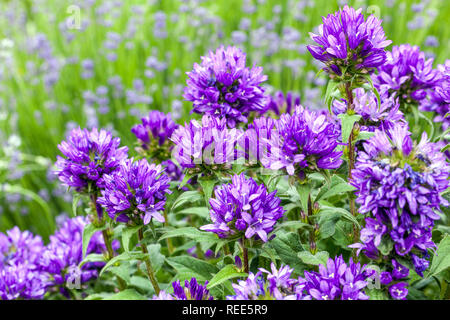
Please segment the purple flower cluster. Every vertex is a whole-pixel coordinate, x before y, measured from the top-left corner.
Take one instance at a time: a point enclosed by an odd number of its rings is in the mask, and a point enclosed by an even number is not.
[[[429,265],[427,249],[435,247],[431,237],[431,232],[435,220],[441,218],[435,211],[440,209],[440,205],[448,205],[447,201],[439,194],[448,188],[449,166],[446,161],[445,155],[439,152],[439,146],[434,143],[429,143],[424,132],[420,144],[414,145],[407,127],[398,125],[387,132],[376,130],[374,136],[364,144],[364,151],[359,153],[351,183],[356,189],[357,197],[356,201],[360,206],[359,211],[364,214],[371,214],[366,219],[366,226],[361,231],[361,243],[351,245],[365,253],[370,259],[378,259],[382,256],[400,259],[404,264],[411,265],[420,276]],[[396,267],[391,264],[390,269]]]
[[[183,176],[181,168],[177,164],[170,160],[171,152],[173,148],[173,144],[170,138],[178,125],[174,122],[170,113],[166,115],[162,112],[155,110],[150,111],[148,116],[141,119],[142,123],[134,126],[131,130],[139,141],[139,145],[137,151],[156,162],[161,164],[165,169],[167,174],[171,179],[173,181],[181,180]]]
[[[104,265],[104,263],[86,263],[80,268],[78,267],[83,258],[82,253],[83,231],[85,227],[89,222],[87,218],[82,216],[78,216],[71,219],[67,219],[63,221],[54,235],[50,236],[50,241],[42,255],[40,262],[42,270],[50,275],[49,286],[63,285],[67,282],[71,282],[75,283],[79,280],[81,284],[98,276],[98,269]],[[93,236],[90,241],[87,248],[86,254],[107,252],[102,236],[101,232],[97,232]],[[117,249],[119,244],[116,240],[113,244],[113,249]]]
[[[278,270],[272,262],[270,271],[260,268],[257,274],[250,273],[246,280],[241,280],[236,284],[232,285],[235,291],[235,295],[231,296],[227,296],[227,300],[366,300],[370,298],[365,294],[364,289],[368,284],[368,280],[373,276],[373,270],[369,270],[366,266],[361,266],[360,263],[355,264],[351,258],[349,264],[346,264],[341,256],[334,259],[328,259],[326,266],[319,264],[319,272],[311,272],[305,271],[304,276],[297,279],[291,278],[293,269],[288,266],[283,266]],[[267,273],[267,278],[265,281],[262,273]]]
[[[245,159],[249,164],[268,163],[268,159],[271,149],[269,141],[271,140],[273,136],[278,137],[276,134],[276,120],[269,117],[261,117],[255,119],[248,127],[244,134],[238,142],[239,145],[243,151]]]
[[[428,98],[421,101],[420,110],[425,111],[434,112],[436,115],[433,122],[441,123],[443,131],[447,130],[450,126],[450,116],[447,115],[450,111],[450,60],[446,60],[445,65],[438,65],[437,69],[441,74],[441,79],[438,83],[433,89],[429,90],[427,94]]]
[[[271,272],[264,269],[260,268],[256,274],[250,272],[248,278],[245,280],[239,280],[237,284],[232,284],[235,294],[235,295],[225,297],[228,300],[308,300],[308,297],[304,297],[295,293],[295,288],[298,282],[296,279],[291,278],[293,269],[288,266],[281,266],[279,270],[276,267],[272,262],[271,267]],[[265,280],[263,276],[265,272],[267,275]]]
[[[148,116],[141,119],[142,123],[134,126],[131,131],[139,141],[140,145],[143,150],[150,150],[153,154],[155,151],[160,151],[160,148],[166,144],[170,143],[169,139],[174,131],[177,127],[177,124],[172,119],[170,113],[166,115],[162,112],[155,110],[150,111]],[[161,160],[158,153],[151,158],[159,159],[162,161],[168,158],[170,154],[163,154]]]
[[[16,227],[6,232],[6,234],[0,233],[0,300],[23,299],[42,299],[45,293],[58,286],[63,294],[68,295],[64,285],[68,282],[76,284],[78,280],[80,284],[98,276],[98,269],[102,267],[105,263],[85,263],[80,270],[79,265],[82,260],[82,236],[84,228],[88,222],[86,217],[79,217],[64,220],[58,230],[50,238],[50,243],[45,247],[40,236],[34,236],[28,231],[22,232]],[[92,237],[87,249],[87,254],[105,252],[106,250],[101,233],[97,232]],[[117,249],[119,244],[116,240],[113,244],[113,249]]]
[[[170,139],[175,143],[175,147],[173,151],[173,155],[182,168],[195,168],[199,171],[206,170],[218,170],[220,167],[229,168],[232,162],[238,158],[238,154],[236,148],[237,142],[242,134],[237,128],[229,129],[227,127],[225,118],[219,118],[207,115],[203,115],[201,123],[195,120],[192,120],[184,126],[179,126],[174,132]]]
[[[377,129],[388,130],[392,128],[397,122],[405,123],[403,114],[399,109],[400,106],[397,99],[388,96],[387,90],[381,93],[381,105],[378,105],[378,101],[376,95],[372,92],[367,92],[362,88],[357,88],[353,90],[354,99],[353,100],[355,113],[361,116],[360,125],[361,130],[373,132]],[[342,101],[334,100],[333,107],[333,113],[337,115],[347,112],[347,102],[344,98]]]
[[[318,27],[318,34],[310,33],[311,39],[318,44],[306,46],[314,58],[326,64],[324,70],[333,75],[344,79],[349,78],[356,74],[367,74],[383,64],[386,60],[386,53],[384,48],[388,46],[392,41],[386,39],[384,31],[381,25],[381,21],[372,14],[365,21],[361,9],[356,10],[346,5],[344,8],[323,18],[323,24]]]
[[[169,294],[165,291],[160,291],[159,295],[153,297],[153,300],[213,300],[213,298],[210,294],[208,289],[206,289],[208,282],[207,280],[204,285],[198,283],[196,278],[192,278],[190,281],[186,280],[185,282],[184,289],[181,285],[179,280],[172,283],[173,289],[174,290],[173,295]]]
[[[284,215],[284,210],[280,204],[281,200],[275,196],[276,191],[269,193],[263,184],[259,185],[251,178],[246,178],[244,174],[232,176],[232,183],[219,186],[215,190],[215,198],[210,199],[211,210],[210,211],[210,216],[213,223],[200,227],[201,230],[209,231],[218,234],[220,238],[233,237],[240,237],[260,239],[266,243],[268,239],[268,234],[272,231],[275,224]]]
[[[102,195],[97,202],[105,208],[110,218],[120,222],[125,222],[132,221],[138,224],[148,224],[153,217],[160,222],[164,222],[164,218],[160,212],[163,211],[166,199],[166,193],[170,193],[169,186],[169,178],[164,172],[161,165],[149,164],[146,159],[135,161],[128,159],[121,162],[116,171],[109,175],[105,175],[105,189],[100,191]]]
[[[402,45],[393,47],[391,52],[387,52],[387,59],[386,63],[379,67],[379,74],[373,78],[376,87],[382,91],[387,89],[390,95],[400,99],[400,105],[418,103],[427,97],[427,90],[435,87],[441,79],[441,75],[439,71],[433,68],[433,58],[426,60],[424,52],[421,52],[419,46],[412,46],[406,43]]]
[[[219,47],[214,54],[211,50],[208,56],[204,56],[200,65],[195,63],[193,71],[187,73],[188,77],[186,86],[184,92],[184,98],[189,101],[193,102],[193,111],[197,113],[225,117],[230,127],[235,127],[237,123],[243,122],[247,123],[247,115],[252,111],[261,111],[266,103],[266,97],[263,89],[260,84],[267,80],[267,76],[263,75],[261,67],[255,67],[251,68],[246,67],[246,55],[239,48],[233,47]]]
[[[47,280],[47,276],[40,271],[39,260],[45,248],[40,236],[34,236],[28,231],[21,232],[17,226],[13,228],[5,233],[7,234],[0,233],[0,300],[9,300],[21,298],[26,299],[40,299],[44,296]]]
[[[288,114],[284,114],[275,122],[276,128],[276,133],[272,133],[271,137],[268,141],[271,151],[267,157],[263,157],[262,162],[264,167],[275,170],[281,169],[285,169],[289,175],[297,175],[303,178],[305,173],[312,172],[323,169],[337,169],[342,163],[341,157],[342,152],[336,150],[340,133],[337,126],[328,119],[326,115],[315,113],[303,108],[302,106],[297,106],[293,115]]]
[[[57,170],[56,173],[63,184],[74,188],[80,192],[86,191],[90,188],[104,188],[104,175],[113,172],[119,164],[119,162],[127,157],[128,147],[119,147],[120,143],[120,138],[113,138],[111,133],[103,129],[99,130],[95,128],[91,130],[76,128],[70,132],[67,141],[63,141],[57,146],[66,158],[58,156],[56,163]]]
[[[297,289],[297,294],[302,291],[304,295],[310,295],[312,299],[319,300],[368,300],[369,296],[366,295],[363,290],[368,284],[367,280],[372,274],[371,270],[366,270],[366,266],[362,267],[360,263],[355,264],[351,257],[348,266],[340,255],[334,259],[329,258],[326,266],[319,264],[319,272],[311,272],[305,271],[304,278],[299,278]]]

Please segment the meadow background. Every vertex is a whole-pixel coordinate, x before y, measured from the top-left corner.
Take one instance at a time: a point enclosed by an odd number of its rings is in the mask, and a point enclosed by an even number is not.
[[[152,109],[171,112],[180,124],[190,117],[191,105],[182,98],[187,72],[200,57],[220,45],[237,45],[246,52],[250,63],[263,66],[269,78],[266,84],[269,92],[290,91],[300,94],[302,105],[315,109],[324,108],[323,96],[326,80],[324,76],[314,77],[321,66],[313,60],[305,46],[311,43],[308,33],[321,23],[320,17],[335,11],[346,3],[382,18],[386,36],[396,45],[407,43],[420,46],[429,56],[435,58],[434,67],[445,62],[450,48],[450,30],[447,26],[450,19],[450,1],[443,0],[415,1],[363,1],[235,0],[219,0],[207,1],[195,0],[91,0],[77,1],[55,0],[0,0],[0,231],[8,230],[15,225],[41,235],[46,239],[54,230],[56,216],[72,213],[72,195],[58,182],[52,172],[58,151],[57,146],[71,129],[78,126],[91,128],[95,126],[107,128],[122,139],[122,145],[134,146],[135,140],[129,129]],[[131,146],[130,155],[136,154]]]

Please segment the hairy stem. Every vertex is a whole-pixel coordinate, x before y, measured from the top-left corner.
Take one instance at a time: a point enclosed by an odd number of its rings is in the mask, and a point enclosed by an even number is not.
[[[139,229],[138,234],[139,240],[141,247],[142,251],[145,255],[144,260],[146,267],[148,277],[154,289],[156,294],[159,295],[160,291],[160,289],[157,281],[155,277],[151,262],[148,255],[148,251],[147,248],[143,242],[143,233],[142,229]]]

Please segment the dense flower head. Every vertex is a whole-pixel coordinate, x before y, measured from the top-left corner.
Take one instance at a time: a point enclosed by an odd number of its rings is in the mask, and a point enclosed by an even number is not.
[[[371,270],[367,270],[366,266],[362,267],[360,263],[354,263],[351,257],[348,264],[343,260],[342,255],[333,259],[329,258],[326,265],[319,264],[319,272],[312,271],[312,272],[305,271],[304,278],[299,277],[299,287],[304,291],[304,295],[309,294],[313,300],[368,300],[369,298],[363,290],[368,284],[367,280],[372,274]]]
[[[360,130],[373,132],[377,129],[388,130],[394,126],[398,122],[406,123],[405,122],[403,114],[399,109],[400,106],[398,100],[393,97],[389,97],[387,91],[382,92],[380,96],[381,100],[381,104],[379,105],[376,95],[370,91],[366,91],[362,88],[357,88],[353,90],[353,98],[354,112],[361,116],[360,125]],[[333,113],[337,115],[347,112],[347,102],[344,98],[342,101],[334,100],[333,107]]]
[[[211,210],[210,211],[210,216],[213,223],[201,227],[200,229],[213,232],[217,234],[222,238],[231,237],[240,237],[260,239],[265,242],[268,240],[268,234],[272,231],[275,224],[284,215],[284,210],[280,204],[280,199],[275,196],[277,191],[269,193],[263,184],[259,185],[251,178],[246,178],[244,174],[233,176],[231,184],[226,184],[219,186],[215,189],[215,198],[210,199]]]
[[[121,160],[127,157],[128,147],[119,147],[120,143],[120,138],[113,138],[111,133],[103,129],[92,128],[92,130],[76,128],[71,131],[66,141],[63,141],[57,146],[66,158],[58,156],[56,163],[57,170],[56,173],[63,184],[74,188],[78,191],[86,191],[90,185],[93,188],[104,188],[104,183],[103,176],[114,171]]]
[[[111,219],[121,222],[125,222],[132,221],[138,224],[142,223],[147,224],[154,218],[160,222],[164,222],[164,218],[160,212],[163,211],[166,199],[166,193],[170,193],[169,186],[169,178],[164,172],[161,165],[149,164],[146,159],[135,161],[128,159],[121,162],[116,171],[109,175],[105,175],[105,188],[101,192],[103,196],[98,198],[98,203],[104,207]]]
[[[274,113],[275,115],[279,116],[283,113],[287,113],[291,114],[295,108],[295,106],[300,105],[301,100],[300,99],[300,95],[291,92],[287,92],[285,96],[282,91],[277,91],[274,95],[270,95],[267,103],[264,108],[259,112],[262,114],[270,113]]]
[[[379,71],[378,75],[374,76],[374,85],[381,90],[388,90],[389,94],[399,99],[401,105],[418,103],[427,97],[427,90],[435,87],[441,79],[441,75],[439,71],[433,68],[433,58],[426,59],[425,55],[418,46],[412,46],[408,44],[401,44],[403,45],[393,47],[391,52],[387,52],[387,59],[386,63],[379,67]]]
[[[140,148],[144,153],[154,160],[164,161],[170,157],[170,152],[172,144],[169,139],[178,125],[172,120],[170,113],[166,115],[162,112],[155,110],[151,110],[149,115],[141,119],[142,123],[134,126],[131,130],[138,140],[139,140]]]
[[[89,224],[88,218],[82,216],[78,216],[70,219],[68,218],[63,220],[54,235],[50,236],[50,242],[47,246],[40,259],[40,265],[43,271],[47,272],[50,276],[49,285],[61,285],[67,282],[74,282],[79,279],[80,283],[86,282],[98,276],[98,271],[105,263],[86,263],[80,269],[78,266],[83,259],[82,252],[83,232],[86,225]],[[86,255],[93,253],[102,253],[107,251],[102,237],[101,232],[96,232],[91,238],[87,248]],[[113,249],[117,249],[119,242],[113,241]]]
[[[47,275],[41,271],[39,264],[39,259],[45,249],[41,237],[35,236],[28,231],[21,231],[17,226],[12,229],[7,231],[6,234],[0,233],[0,300],[25,299],[40,299],[44,296],[47,284]]]
[[[318,27],[318,34],[310,33],[311,39],[318,44],[306,46],[314,58],[326,64],[325,71],[338,77],[349,78],[356,74],[367,74],[384,63],[386,59],[386,53],[384,49],[393,41],[386,40],[384,31],[381,25],[381,20],[371,14],[365,21],[361,8],[357,10],[346,5],[344,8],[323,18],[323,24]]]
[[[207,289],[208,281],[205,281],[204,285],[199,284],[196,278],[191,278],[191,281],[185,280],[184,287],[181,284],[179,280],[172,283],[173,290],[174,290],[173,294],[170,294],[163,290],[159,294],[154,296],[152,300],[214,300]]]
[[[297,284],[297,279],[291,278],[293,269],[288,266],[282,266],[278,270],[273,262],[271,265],[271,271],[260,268],[256,274],[250,272],[248,278],[245,280],[239,280],[237,284],[232,284],[235,294],[231,296],[226,297],[227,300],[309,300],[308,296],[297,295],[295,291],[295,287]],[[263,274],[267,274],[266,279],[265,280]]]
[[[382,256],[391,258],[387,268],[395,270],[399,259],[412,268],[420,275],[429,266],[427,249],[436,247],[430,235],[435,221],[441,217],[435,212],[440,210],[440,205],[448,205],[447,201],[439,194],[448,188],[449,166],[446,161],[445,155],[439,152],[439,146],[428,141],[425,132],[419,144],[415,145],[406,126],[397,125],[387,132],[376,130],[375,135],[364,144],[364,150],[359,153],[353,174],[353,179],[351,183],[356,189],[357,198],[356,202],[360,204],[359,212],[367,215],[365,228],[361,230],[360,242],[351,246],[362,250],[370,259],[378,259]],[[393,278],[398,278],[394,271]]]
[[[267,80],[267,76],[263,75],[263,68],[255,66],[251,68],[246,67],[246,54],[236,47],[225,47],[221,46],[214,52],[210,51],[208,56],[202,57],[202,64],[195,63],[192,71],[187,73],[188,77],[187,81],[187,85],[184,90],[184,98],[189,101],[193,102],[193,111],[197,113],[225,117],[229,126],[234,127],[241,122],[246,123],[249,112],[262,110],[266,102],[266,97],[261,83]]]
[[[312,172],[324,169],[338,169],[342,163],[341,157],[342,152],[336,150],[340,133],[336,124],[330,121],[326,115],[313,112],[306,109],[301,106],[297,106],[293,115],[288,114],[284,114],[276,122],[276,133],[272,133],[271,137],[268,141],[271,151],[269,156],[263,158],[263,163],[264,167],[275,170],[281,169],[285,169],[289,175],[295,175],[304,176],[304,173]]]
[[[434,122],[441,123],[443,131],[447,130],[450,125],[450,116],[447,115],[450,111],[450,60],[446,60],[445,65],[438,65],[437,69],[441,74],[441,79],[436,86],[428,91],[427,95],[427,99],[421,100],[420,110],[425,111],[433,112],[437,115],[434,118]]]
[[[224,169],[231,167],[231,163],[239,157],[236,148],[237,142],[243,133],[235,128],[228,130],[225,118],[219,118],[207,115],[203,115],[201,122],[193,120],[183,126],[179,126],[174,132],[171,139],[175,144],[173,155],[182,168],[194,168],[199,172],[204,170],[209,171],[215,171],[221,168]]]

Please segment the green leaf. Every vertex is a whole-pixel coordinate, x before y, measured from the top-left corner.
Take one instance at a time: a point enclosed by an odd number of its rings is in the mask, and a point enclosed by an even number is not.
[[[208,207],[189,207],[187,208],[176,212],[176,214],[189,215],[196,215],[203,218],[208,218],[209,216],[209,211]]]
[[[341,120],[342,141],[343,143],[347,143],[349,139],[351,133],[353,129],[354,123],[359,121],[361,117],[361,116],[356,114],[350,115],[346,113],[342,113],[344,114],[339,114],[338,116]]]
[[[122,279],[129,285],[130,283],[131,278],[130,277],[130,265],[125,263],[118,266],[113,266],[109,267],[109,271],[111,272],[118,277]]]
[[[303,211],[307,212],[308,208],[308,198],[310,194],[312,186],[308,183],[304,183],[306,184],[299,184],[297,185],[297,189],[302,207]]]
[[[361,130],[355,140],[355,141],[364,140],[362,141],[367,140],[374,136],[375,134],[374,132],[362,131]]]
[[[94,226],[91,222],[91,224],[86,225],[83,231],[82,244],[82,257],[85,257],[89,243],[92,237],[96,232],[104,230],[108,227],[105,225],[101,227],[98,227]]]
[[[215,186],[218,180],[212,177],[201,177],[197,179],[199,180],[198,181],[201,186],[203,190],[205,202],[208,207],[210,207],[209,200],[212,196],[214,189]]]
[[[143,226],[144,225],[137,225],[139,226],[127,227],[122,230],[121,239],[122,237],[122,245],[124,250],[128,252],[129,251],[130,251],[129,245],[131,237],[139,231]]]
[[[143,296],[140,294],[134,289],[127,289],[125,290],[120,292],[116,294],[110,296],[105,299],[106,300],[148,300],[148,298]]]
[[[307,251],[303,251],[298,253],[298,257],[306,264],[311,265],[317,265],[321,264],[326,265],[327,261],[329,257],[329,253],[325,251],[323,251],[317,252],[314,256],[311,252]]]
[[[147,247],[149,254],[150,260],[155,273],[157,273],[163,265],[165,261],[165,257],[161,252],[161,245],[159,244],[151,244],[147,246]]]
[[[378,248],[381,253],[386,256],[392,251],[394,245],[392,241],[388,238],[390,237],[383,236],[382,239]]]
[[[338,194],[349,192],[356,190],[356,188],[346,182],[342,182],[330,187],[329,189],[322,194],[318,194],[315,201],[317,201],[321,198],[326,199]]]
[[[176,199],[172,205],[171,211],[173,211],[180,207],[185,205],[187,203],[192,203],[197,202],[202,200],[203,198],[199,191],[185,191]]]
[[[354,224],[360,229],[361,227],[357,219],[347,210],[343,208],[338,207],[334,207],[323,205],[320,207],[322,208],[319,214],[323,214],[323,212],[332,211],[341,214],[342,217],[348,221],[353,223]]]
[[[109,261],[105,265],[100,272],[99,277],[101,277],[103,273],[107,270],[112,266],[121,261],[130,261],[139,259],[143,259],[146,255],[144,253],[136,251],[131,251],[129,252],[124,252],[121,254],[114,257]]]
[[[277,225],[277,226],[273,231],[274,233],[281,229],[287,229],[291,228],[296,229],[306,228],[307,229],[311,229],[312,227],[311,225],[298,221],[287,221],[282,223]]]
[[[445,145],[443,148],[441,148],[440,152],[444,153],[445,152],[450,149],[450,144]]]
[[[217,267],[202,260],[200,260],[190,256],[178,256],[166,258],[167,263],[173,267],[178,273],[178,279],[182,280],[182,278],[186,279],[190,279],[192,277],[196,277],[199,281],[209,280],[219,271]]]
[[[185,170],[183,179],[178,187],[178,189],[179,189],[183,188],[192,177],[196,175],[194,175],[188,174],[186,170]]]
[[[246,273],[238,272],[235,267],[234,265],[227,265],[223,268],[216,274],[214,276],[210,281],[207,286],[208,289],[210,289],[218,285],[219,285],[228,280],[239,277],[246,277],[249,275]]]
[[[327,104],[330,114],[332,114],[331,107],[331,105],[335,97],[336,98],[338,96],[339,90],[337,90],[340,83],[332,80],[330,80],[327,85],[325,96],[325,103]]]
[[[217,242],[218,238],[214,233],[201,231],[196,228],[192,227],[182,227],[184,228],[179,228],[171,230],[167,232],[160,237],[158,241],[165,240],[163,239],[177,237],[182,237],[196,240],[197,242],[208,241]]]
[[[320,235],[321,239],[325,239],[330,237],[334,235],[337,221],[342,217],[341,213],[335,211],[329,210],[325,211],[321,211],[319,214],[319,223],[320,229],[319,227]]]
[[[435,254],[432,261],[428,277],[436,276],[437,275],[450,267],[450,237],[447,233],[445,235],[439,244]]]
[[[80,262],[80,263],[78,267],[81,268],[85,263],[92,262],[105,262],[105,256],[102,254],[93,253],[88,255]]]
[[[304,250],[302,246],[297,232],[291,232],[289,233],[278,233],[276,237],[272,240],[266,244],[266,245],[275,250],[280,259],[283,263],[288,265],[292,268],[294,268],[295,272],[299,274],[303,273],[305,266],[297,256],[298,252]]]
[[[365,292],[370,298],[370,300],[389,300],[385,293],[382,291],[378,289],[366,289]]]
[[[79,202],[82,197],[83,196],[79,193],[75,193],[73,196],[72,207],[72,213],[73,217],[77,216],[77,207]]]

